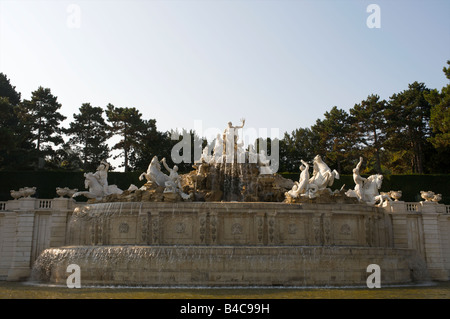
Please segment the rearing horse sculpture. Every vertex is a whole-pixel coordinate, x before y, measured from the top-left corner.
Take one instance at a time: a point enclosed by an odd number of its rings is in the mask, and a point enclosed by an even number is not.
[[[85,188],[90,190],[86,191],[76,192],[72,197],[84,196],[88,198],[94,198],[98,200],[108,195],[115,194],[120,194],[124,192],[115,185],[110,185],[106,187],[106,193],[103,186],[99,182],[97,178],[95,177],[93,173],[89,172],[84,174],[85,180]]]
[[[380,196],[379,190],[381,187],[383,176],[379,174],[375,174],[368,177],[366,181],[364,182],[363,187],[360,191],[361,195],[361,201],[366,203],[370,205],[375,205],[380,206],[386,201],[391,201],[390,196],[382,193]],[[349,197],[355,197],[359,198],[357,192],[354,190],[348,190],[345,194]]]
[[[314,197],[314,195],[317,191],[322,190],[330,186],[334,183],[334,179],[339,179],[339,173],[335,170],[332,171],[328,166],[322,159],[320,155],[316,155],[313,162],[313,176],[309,180],[308,186],[310,197]]]

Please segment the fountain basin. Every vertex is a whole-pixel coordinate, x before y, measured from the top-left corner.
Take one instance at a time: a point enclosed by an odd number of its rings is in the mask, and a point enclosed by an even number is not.
[[[65,247],[45,249],[33,264],[33,280],[64,285],[68,276],[67,268],[71,263],[80,266],[82,285],[171,286],[347,286],[365,286],[368,275],[367,268],[370,264],[378,264],[381,269],[381,282],[385,284],[403,284],[427,279],[427,266],[422,256],[412,249],[395,248],[393,242],[392,220],[382,209],[364,204],[332,203],[326,204],[313,204],[206,202],[119,202],[86,205],[76,208],[69,222]]]
[[[413,250],[375,247],[365,248],[358,247],[306,246],[279,246],[265,247],[243,246],[71,246],[45,250],[36,261],[33,271],[33,280],[65,285],[68,276],[67,267],[71,264],[79,264],[81,271],[81,286],[185,286],[192,287],[269,286],[301,287],[310,286],[365,286],[368,275],[367,266],[371,264],[378,264],[381,268],[381,283],[385,285],[390,284],[406,284],[426,279],[426,266],[423,261]]]

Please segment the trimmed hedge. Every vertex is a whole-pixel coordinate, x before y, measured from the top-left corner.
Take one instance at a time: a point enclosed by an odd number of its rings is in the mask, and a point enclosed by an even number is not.
[[[420,191],[432,191],[438,194],[442,194],[442,199],[439,203],[450,205],[450,174],[436,174],[434,175],[383,175],[383,182],[380,191],[383,192],[387,192],[391,190],[402,190],[402,196],[401,200],[409,202],[416,202],[424,200],[420,196]],[[353,189],[355,185],[352,175],[341,175],[339,180],[335,179],[332,189],[340,189],[345,183],[345,189]],[[283,177],[298,181],[299,177],[299,174],[287,173],[280,173]],[[368,175],[364,175],[364,177],[368,177]]]
[[[56,187],[63,187],[76,188],[80,191],[85,190],[83,172],[33,171],[22,171],[12,172],[0,171],[0,201],[11,200],[10,190],[17,190],[23,187],[31,187],[36,186],[37,190],[34,197],[41,198],[52,198],[57,197],[56,192]],[[442,194],[442,203],[450,205],[450,174],[443,175],[384,175],[381,190],[385,192],[392,190],[402,190],[403,193],[402,200],[407,201],[421,201],[420,190],[431,191]],[[143,185],[145,181],[139,181],[138,177],[142,172],[108,172],[108,184],[114,184],[125,191],[132,184],[139,187]],[[346,189],[354,189],[354,184],[352,175],[341,175],[339,180],[335,180],[332,189],[340,189],[344,183]],[[290,173],[281,173],[282,177],[298,180],[300,174]],[[76,200],[84,200],[84,197],[80,197]]]

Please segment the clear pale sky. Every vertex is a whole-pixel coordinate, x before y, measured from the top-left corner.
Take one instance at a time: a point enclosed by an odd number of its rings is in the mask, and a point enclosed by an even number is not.
[[[61,112],[68,117],[65,127],[84,102],[105,108],[109,102],[119,107],[137,107],[146,119],[156,119],[158,130],[165,131],[174,128],[194,129],[194,120],[201,120],[203,128],[225,128],[228,121],[238,124],[241,117],[246,118],[246,127],[260,129],[278,128],[280,135],[300,127],[309,127],[335,105],[347,111],[370,94],[378,94],[384,99],[407,88],[414,81],[424,82],[428,87],[441,89],[448,82],[441,70],[450,58],[450,0],[415,1],[339,0],[335,1],[277,0],[160,1],[154,0],[40,1],[0,0],[0,72],[5,73],[24,99],[28,99],[39,86],[49,87],[62,105]],[[369,28],[366,22],[371,13],[365,9],[372,3],[380,7],[380,28]]]

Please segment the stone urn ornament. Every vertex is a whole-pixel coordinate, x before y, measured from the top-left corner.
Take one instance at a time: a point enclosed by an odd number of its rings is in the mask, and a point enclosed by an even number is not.
[[[21,191],[24,197],[29,198],[36,193],[36,187],[23,187],[25,188],[20,188],[19,191]]]
[[[16,200],[21,197],[23,196],[23,195],[22,191],[18,190],[20,191],[15,190],[11,190],[10,192],[11,196],[15,199],[13,200]]]
[[[57,187],[56,190],[57,195],[59,195],[59,198],[64,198],[64,196],[66,196],[70,198],[79,190],[77,189],[71,189],[67,187],[61,188],[62,187]]]
[[[394,199],[395,201],[399,201],[399,200],[402,196],[402,191],[400,190],[396,191],[390,191],[390,197]]]
[[[432,201],[437,203],[438,202],[441,200],[442,200],[442,194],[435,194],[432,199]]]
[[[421,192],[421,197],[427,202],[431,202],[433,198],[435,195],[435,193],[431,191],[421,191],[420,194]]]
[[[59,198],[63,198],[63,197],[68,195],[68,193],[69,189],[67,187],[63,188],[57,187],[56,190],[57,195],[59,195]]]

